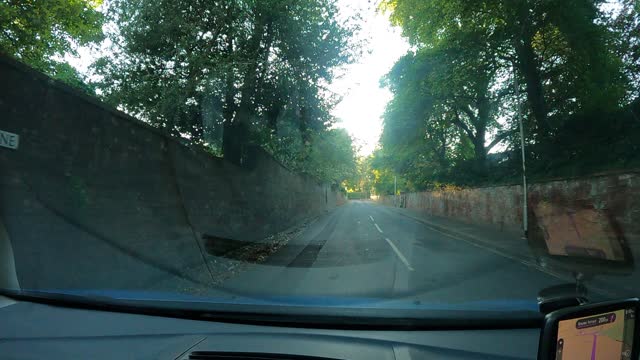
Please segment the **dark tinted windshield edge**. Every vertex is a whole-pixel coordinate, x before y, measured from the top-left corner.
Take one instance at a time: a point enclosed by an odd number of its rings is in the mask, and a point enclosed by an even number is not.
[[[481,330],[527,328],[540,328],[543,318],[539,313],[523,311],[513,312],[481,311],[426,311],[387,309],[360,309],[338,308],[273,306],[260,306],[200,303],[175,301],[139,301],[110,299],[106,297],[91,297],[74,295],[0,289],[0,294],[16,300],[69,308],[137,314],[195,320],[254,325],[305,328],[357,330]]]

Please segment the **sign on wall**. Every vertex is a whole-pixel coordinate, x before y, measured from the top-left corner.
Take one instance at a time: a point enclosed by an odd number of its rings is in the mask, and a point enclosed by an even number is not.
[[[13,149],[18,149],[19,143],[19,136],[16,134],[11,133],[0,130],[0,147],[3,147]]]

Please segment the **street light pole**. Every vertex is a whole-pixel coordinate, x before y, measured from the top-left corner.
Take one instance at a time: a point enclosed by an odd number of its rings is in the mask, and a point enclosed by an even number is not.
[[[523,186],[523,226],[524,236],[527,237],[528,235],[528,193],[527,186],[526,169],[525,146],[525,142],[523,125],[521,109],[520,102],[520,95],[518,77],[515,65],[514,63],[515,94],[516,98],[517,114],[519,125],[521,145],[522,168]]]
[[[394,175],[394,206],[397,207],[397,177],[398,176]]]

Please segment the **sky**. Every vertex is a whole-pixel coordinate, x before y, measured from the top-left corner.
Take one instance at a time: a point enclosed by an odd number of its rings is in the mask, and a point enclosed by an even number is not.
[[[339,0],[341,15],[348,16],[359,13],[362,20],[362,30],[359,34],[359,38],[366,40],[364,53],[356,62],[341,69],[342,76],[335,80],[330,86],[331,91],[343,97],[332,113],[338,120],[337,127],[345,128],[353,138],[360,156],[368,156],[375,150],[382,131],[382,117],[386,105],[391,98],[391,93],[386,89],[380,87],[380,79],[389,72],[397,60],[409,50],[409,44],[401,35],[401,29],[391,26],[387,15],[377,12],[372,0]],[[78,48],[78,56],[67,55],[64,59],[84,74],[90,74],[89,66],[94,60],[110,48],[108,40],[97,49],[92,49],[85,47]]]
[[[357,62],[346,67],[343,77],[334,81],[330,87],[332,91],[343,96],[342,102],[334,109],[333,114],[339,121],[338,127],[343,127],[350,133],[359,149],[359,155],[366,156],[373,152],[377,144],[382,131],[382,117],[386,105],[391,98],[391,93],[386,89],[380,87],[380,79],[389,72],[397,60],[409,50],[409,44],[402,36],[399,28],[391,26],[387,15],[377,12],[371,4],[371,0],[340,0],[341,11],[347,14],[357,11],[361,13],[363,20],[361,36],[368,40],[365,53]]]

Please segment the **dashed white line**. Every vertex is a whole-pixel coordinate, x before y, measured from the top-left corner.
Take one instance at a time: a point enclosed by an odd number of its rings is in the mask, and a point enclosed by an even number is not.
[[[405,265],[408,269],[410,271],[414,271],[414,270],[408,261],[391,240],[387,238],[385,238],[386,241],[391,247],[394,251],[398,257]]]
[[[413,267],[410,264],[406,258],[399,250],[391,240],[387,238],[385,238],[385,240],[390,246],[396,254],[398,257],[404,264],[408,269],[410,271],[414,271]],[[377,224],[372,216],[369,216],[377,230],[381,233],[383,233],[382,229]]]

